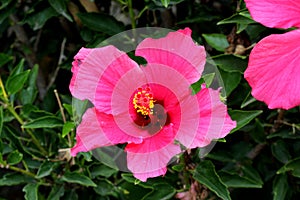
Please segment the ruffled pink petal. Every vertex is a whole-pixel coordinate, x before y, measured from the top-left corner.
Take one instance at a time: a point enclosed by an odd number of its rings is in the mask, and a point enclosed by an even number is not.
[[[77,128],[76,139],[76,145],[72,148],[71,149],[71,154],[72,156],[76,156],[78,152],[86,152],[99,147],[108,146],[113,144],[106,137],[104,133],[103,135],[103,131],[97,119],[96,112],[95,108],[89,108],[85,113],[82,118],[82,120],[80,124]]]
[[[74,61],[72,63],[72,67],[71,72],[72,70],[73,75],[70,82],[69,88],[72,94],[74,93],[74,87],[76,80],[77,75],[79,70],[79,67],[82,61],[85,59],[92,49],[81,48],[78,53],[74,56]]]
[[[232,121],[227,112],[227,107],[220,100],[219,91],[206,88],[203,84],[201,91],[195,95],[187,98],[181,101],[180,105],[182,110],[182,117],[176,138],[176,139],[187,148],[203,147],[209,144],[212,140],[222,138],[226,136],[236,125],[236,122]],[[197,103],[194,103],[196,98]]]
[[[144,57],[148,63],[154,63],[168,66],[179,72],[181,74],[188,80],[190,84],[198,81],[203,71],[206,60],[206,54],[203,46],[197,46],[193,41],[191,37],[191,30],[188,28],[174,32],[170,32],[167,36],[163,38],[157,39],[148,38],[142,41],[138,46],[136,50],[136,55]]]
[[[142,153],[144,154],[154,152],[159,150],[165,147],[174,142],[174,140],[176,133],[173,129],[173,124],[168,124],[170,125],[165,126],[157,133],[151,137],[145,138],[142,143],[138,144],[131,143],[126,146],[126,151],[129,152],[138,153]]]
[[[213,140],[223,138],[234,128],[236,127],[236,122],[231,120],[231,119],[227,112],[227,108],[225,104],[221,102],[220,98],[220,94],[218,90],[214,90],[209,88],[205,88],[203,84],[201,91],[196,95],[198,100],[198,104],[200,112],[200,116],[197,133],[193,139],[191,144],[189,148],[203,147],[209,144]]]
[[[111,114],[111,97],[115,85],[120,79],[126,73],[134,68],[139,68],[137,64],[128,57],[126,53],[120,51],[116,48],[112,46],[106,46],[106,47],[90,49],[81,49],[78,54],[74,57],[75,61],[73,63],[73,75],[70,86],[70,90],[73,96],[77,98],[82,100],[87,99],[91,101],[99,111],[104,112]]]
[[[284,28],[296,27],[300,27],[300,5],[298,0],[245,0],[247,8],[248,8],[250,13],[254,20],[259,22],[264,25],[269,27]]]
[[[255,46],[250,55],[248,67],[244,73],[244,77],[252,88],[252,95],[257,99],[266,103],[270,109],[278,108],[289,109],[300,104],[300,39],[300,30],[295,30],[284,34],[276,35],[271,35],[263,39]]]
[[[126,146],[127,156],[127,162],[128,168],[133,174],[137,178],[142,181],[146,181],[147,178],[160,176],[165,174],[167,170],[167,165],[171,158],[177,154],[181,152],[180,146],[172,143],[164,144],[163,148],[150,147],[152,145],[156,146],[159,141],[155,140],[150,140],[148,137],[144,142],[139,145],[129,144]],[[162,138],[164,134],[167,135],[172,131],[172,126],[167,126],[162,129],[161,134]],[[145,152],[145,149],[159,149],[151,152]]]
[[[137,136],[133,136],[128,133],[123,131],[121,127],[116,123],[113,115],[99,112],[98,111],[96,116],[99,123],[103,132],[103,133],[109,141],[113,144],[132,143],[138,144],[142,142],[143,141],[143,137],[139,137],[138,134],[139,132],[136,133]],[[130,122],[126,122],[128,123],[124,126],[130,126]],[[141,129],[136,131],[140,131],[141,133]]]

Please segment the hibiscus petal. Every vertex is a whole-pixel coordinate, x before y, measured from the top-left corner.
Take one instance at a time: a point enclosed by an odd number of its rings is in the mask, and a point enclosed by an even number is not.
[[[87,99],[91,101],[96,106],[99,111],[104,112],[111,114],[111,96],[113,92],[114,85],[118,82],[123,75],[134,68],[139,69],[138,65],[128,57],[126,53],[120,51],[116,48],[112,46],[108,46],[100,48],[88,49],[82,48],[79,52],[74,58],[73,66],[72,68],[73,76],[70,85],[70,90],[73,96],[77,98],[82,100]],[[97,104],[95,99],[97,96]]]
[[[127,151],[127,162],[128,168],[133,174],[137,178],[142,181],[146,181],[147,178],[160,176],[165,174],[167,170],[167,165],[171,158],[177,154],[181,152],[180,146],[172,143],[164,144],[164,147],[157,150],[150,152],[144,149],[158,149],[157,147],[151,147],[154,146],[160,145],[158,140],[152,140],[148,137],[144,142],[138,145],[130,144],[127,145],[125,150]],[[161,136],[170,134],[172,131],[172,126],[165,126],[161,132]]]
[[[99,147],[107,146],[112,145],[110,141],[108,140],[103,132],[97,119],[96,113],[96,109],[94,108],[89,108],[85,113],[82,118],[82,120],[80,124],[77,128],[76,139],[76,145],[72,148],[71,149],[71,155],[75,157],[77,153],[82,152],[86,152]]]
[[[300,6],[299,1],[295,0],[245,0],[247,8],[248,8],[253,19],[261,23],[266,26],[271,27],[281,28],[300,27]]]
[[[266,103],[270,109],[278,108],[289,109],[300,104],[300,39],[300,30],[295,30],[284,34],[276,35],[271,35],[263,39],[255,46],[250,55],[248,67],[244,74],[245,79],[247,80],[252,88],[252,95],[257,99]]]
[[[136,153],[144,153],[142,154],[154,152],[159,150],[165,147],[174,142],[174,138],[176,134],[176,133],[173,129],[173,124],[168,124],[170,125],[165,126],[157,133],[151,137],[145,138],[142,143],[138,144],[131,143],[126,146],[126,151]]]
[[[138,46],[136,50],[136,55],[144,57],[148,63],[155,63],[168,66],[172,68],[180,73],[188,80],[190,84],[196,82],[202,74],[206,60],[205,61],[206,54],[203,46],[197,46],[193,41],[191,37],[191,30],[187,28],[186,29],[174,32],[170,32],[166,37],[157,39],[148,38],[142,41]]]
[[[143,138],[138,136],[138,134],[134,134],[137,136],[133,136],[128,133],[124,132],[121,128],[123,127],[121,126],[120,126],[116,123],[113,115],[99,112],[97,112],[97,119],[99,122],[104,134],[109,141],[113,144],[132,143],[140,144],[143,140]],[[131,123],[127,121],[127,124],[124,124],[124,126],[128,126],[129,123]]]
[[[222,138],[226,136],[232,129],[236,127],[236,122],[231,120],[231,119],[227,112],[227,106],[221,102],[220,98],[220,94],[218,90],[214,90],[209,88],[204,88],[203,85],[201,91],[197,94],[199,110],[200,110],[200,118],[198,126],[198,130],[196,135],[193,139],[191,144],[190,144],[189,148],[202,147],[206,146],[213,140]]]
[[[187,148],[203,147],[209,144],[212,140],[222,138],[226,136],[236,125],[236,122],[232,121],[227,112],[227,106],[220,101],[219,91],[207,88],[203,85],[201,90],[194,96],[189,97],[183,100],[180,104],[182,111],[182,118],[180,122],[180,126],[177,134],[176,139]],[[195,99],[191,99],[196,97],[197,103],[191,103]]]

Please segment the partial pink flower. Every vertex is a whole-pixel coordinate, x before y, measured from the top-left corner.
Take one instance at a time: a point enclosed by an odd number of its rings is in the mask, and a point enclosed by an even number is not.
[[[112,46],[92,49],[82,48],[74,58],[72,71],[73,75],[70,85],[70,90],[73,96],[81,100],[88,99],[95,106],[86,111],[77,130],[76,138],[77,144],[71,149],[71,153],[74,157],[78,152],[85,152],[100,147],[118,144],[126,144],[125,150],[127,154],[127,166],[134,176],[142,181],[165,174],[167,170],[167,165],[171,158],[182,151],[179,142],[187,148],[202,147],[208,145],[212,140],[224,137],[236,126],[227,113],[227,107],[220,101],[219,91],[203,87],[199,94],[193,95],[189,86],[199,79],[204,68],[205,60],[205,51],[203,47],[195,44],[191,37],[191,30],[187,28],[179,31],[169,33],[166,37],[158,39],[147,38],[140,43],[136,50],[136,55],[144,57],[147,61],[147,66],[139,66],[124,53]]]
[[[266,103],[270,109],[278,108],[287,109],[300,105],[300,44],[300,30],[295,30],[282,34],[274,34],[266,37],[256,44],[256,45],[250,54],[248,67],[244,74],[245,79],[247,80],[252,89],[252,95],[257,99]],[[298,1],[294,0],[267,0],[263,1],[249,0],[245,0],[248,9],[254,20],[259,22],[266,26],[280,28],[300,27],[300,5]]]
[[[283,28],[300,27],[300,8],[299,1],[297,0],[260,0],[262,1],[256,0],[245,0],[246,5],[253,19],[268,27],[277,28]]]

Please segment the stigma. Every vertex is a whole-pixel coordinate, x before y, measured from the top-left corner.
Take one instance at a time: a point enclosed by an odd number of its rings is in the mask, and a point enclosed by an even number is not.
[[[133,97],[133,105],[136,110],[137,113],[139,113],[145,117],[153,114],[154,102],[155,102],[153,99],[153,95],[150,87],[144,87],[146,88],[139,87],[141,88],[138,88]]]

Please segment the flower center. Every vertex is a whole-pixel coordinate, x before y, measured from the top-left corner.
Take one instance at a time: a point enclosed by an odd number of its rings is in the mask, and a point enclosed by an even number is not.
[[[139,113],[144,116],[148,116],[153,114],[154,102],[155,102],[153,99],[153,95],[151,91],[150,87],[144,87],[146,88],[139,87],[133,97],[133,105],[136,110],[137,113]]]

